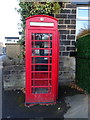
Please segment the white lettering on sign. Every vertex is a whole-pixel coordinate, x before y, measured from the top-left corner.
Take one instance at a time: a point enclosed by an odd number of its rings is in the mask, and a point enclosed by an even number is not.
[[[54,23],[50,23],[42,22],[30,22],[30,25],[33,26],[54,26]]]

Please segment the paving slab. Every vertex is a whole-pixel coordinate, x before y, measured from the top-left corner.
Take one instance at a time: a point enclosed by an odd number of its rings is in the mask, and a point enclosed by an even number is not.
[[[89,113],[88,108],[88,104],[89,106],[88,101],[88,95],[86,94],[79,94],[81,95],[70,96],[66,97],[66,100],[65,100],[68,105],[69,107],[70,105],[70,109],[68,109],[68,111],[64,114],[64,118],[88,118],[88,111]]]

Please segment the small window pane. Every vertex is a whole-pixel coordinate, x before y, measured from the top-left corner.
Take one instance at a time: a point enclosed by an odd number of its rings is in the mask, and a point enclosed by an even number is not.
[[[51,34],[47,33],[32,33],[32,40],[52,40],[52,34],[50,33]]]
[[[43,42],[39,41],[41,42],[35,41],[33,41],[32,44],[32,48],[52,48],[52,42]]]
[[[76,36],[81,30],[82,29],[88,28],[88,22],[90,21],[79,20],[81,21],[77,21],[76,26]]]
[[[32,56],[45,56],[52,55],[52,50],[48,50],[40,49],[33,49],[32,52]]]
[[[45,80],[41,79],[43,80],[32,80],[32,86],[48,86],[48,82],[50,86],[50,82],[47,81],[49,80]]]
[[[32,73],[32,79],[48,79],[48,73],[43,73],[45,72],[41,73],[40,72],[36,73]]]
[[[48,71],[48,65],[33,65],[32,67],[32,71]]]
[[[51,93],[51,88],[32,88],[32,93],[35,94],[42,94]]]
[[[42,64],[46,63],[44,64],[48,63],[48,57],[36,57],[34,58],[34,56],[32,59],[32,63],[44,63]]]
[[[49,34],[45,33],[32,33],[32,40],[49,40]]]
[[[88,9],[79,9],[78,12],[78,17],[88,17]]]

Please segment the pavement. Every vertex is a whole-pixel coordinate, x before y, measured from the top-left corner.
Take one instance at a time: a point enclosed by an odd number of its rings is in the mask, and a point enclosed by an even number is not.
[[[2,56],[0,56],[0,120],[1,120],[2,116]]]
[[[90,93],[88,96],[88,119],[90,120]]]
[[[70,108],[64,115],[64,118],[88,118],[88,95],[84,94],[80,94],[78,95],[73,96],[69,97],[71,96],[66,97],[66,103],[69,104]]]

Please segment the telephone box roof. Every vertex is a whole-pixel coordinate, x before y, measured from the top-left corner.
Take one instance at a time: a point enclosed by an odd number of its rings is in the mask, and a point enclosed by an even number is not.
[[[51,16],[45,15],[32,15],[34,16],[27,17],[26,20],[31,18],[38,17],[47,17],[54,20],[58,21],[59,20]]]

